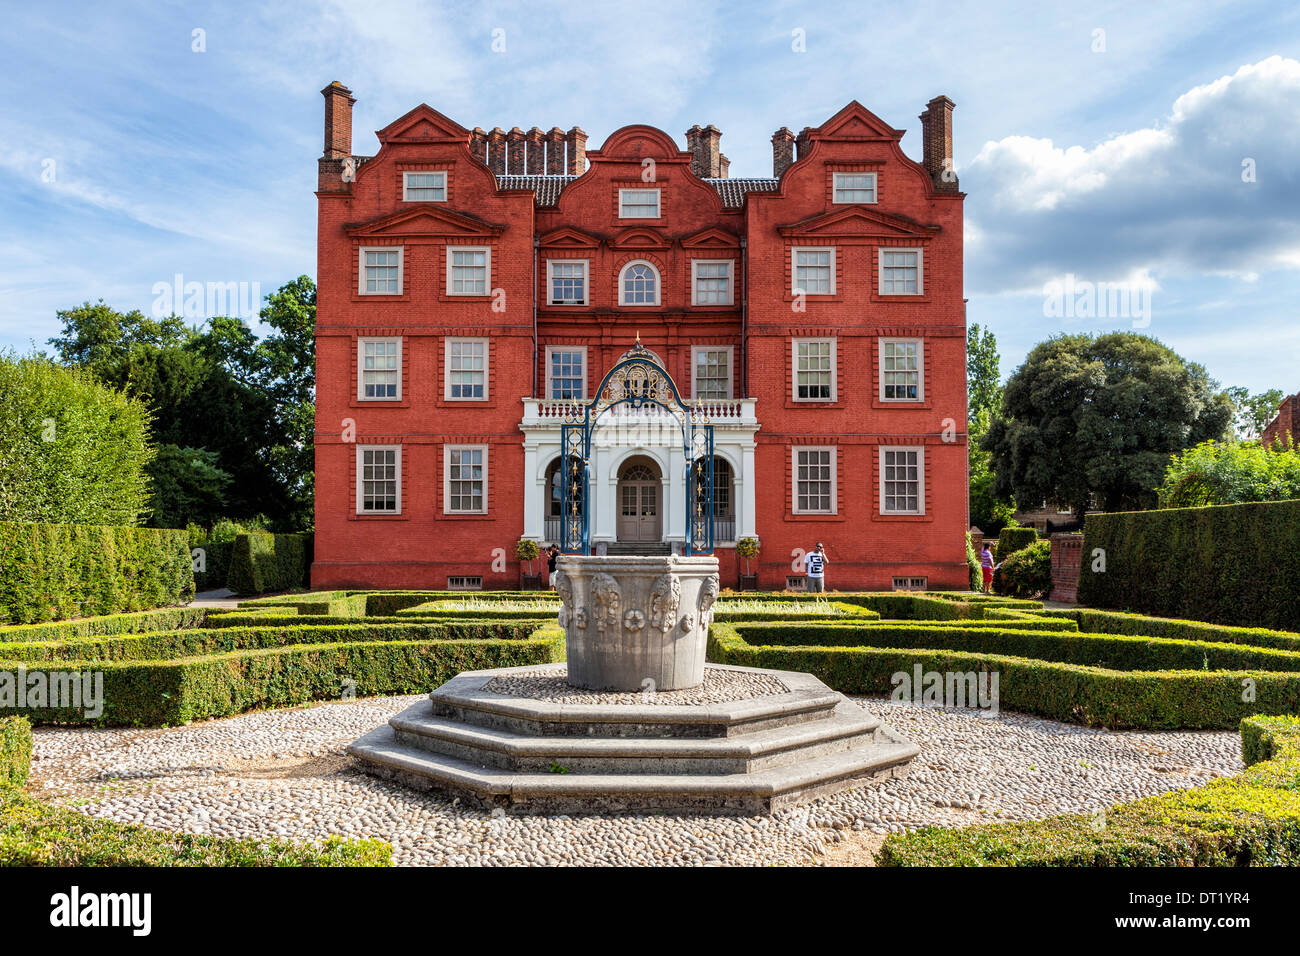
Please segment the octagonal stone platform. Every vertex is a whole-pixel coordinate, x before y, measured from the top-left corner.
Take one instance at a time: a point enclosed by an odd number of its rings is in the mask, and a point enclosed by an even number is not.
[[[347,748],[363,771],[416,788],[442,791],[477,805],[526,811],[568,813],[656,810],[762,814],[877,779],[902,775],[920,748],[810,674],[708,665],[717,669],[772,675],[789,691],[724,703],[688,705],[642,703],[574,704],[496,693],[484,689],[496,677],[564,672],[564,664],[464,672]]]

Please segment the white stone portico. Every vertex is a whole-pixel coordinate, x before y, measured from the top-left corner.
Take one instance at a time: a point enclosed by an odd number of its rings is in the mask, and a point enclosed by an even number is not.
[[[686,539],[686,468],[681,427],[672,415],[658,405],[645,405],[638,409],[623,404],[607,410],[592,433],[590,537],[594,552],[619,540],[619,477],[631,460],[656,465],[662,490],[657,502],[662,530],[661,541],[680,551]],[[731,477],[727,514],[715,519],[715,546],[727,547],[742,537],[757,537],[755,515],[755,435],[760,426],[755,416],[755,399],[686,400],[692,408],[701,407],[714,429],[714,459],[730,467]],[[524,536],[541,542],[559,542],[559,518],[552,517],[550,480],[561,453],[561,427],[572,414],[581,417],[582,402],[524,397],[524,415],[520,427],[524,435]],[[715,496],[721,491],[715,483]]]

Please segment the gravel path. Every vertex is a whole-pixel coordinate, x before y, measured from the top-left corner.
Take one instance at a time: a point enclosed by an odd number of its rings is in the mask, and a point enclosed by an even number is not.
[[[483,690],[504,695],[537,699],[559,704],[592,705],[650,705],[661,706],[702,705],[732,702],[788,693],[788,687],[776,677],[766,674],[705,667],[703,684],[688,690],[645,692],[601,692],[580,690],[566,683],[567,665],[559,664],[492,679],[483,685]]]
[[[391,841],[396,863],[407,865],[613,864],[636,865],[794,865],[839,860],[869,861],[871,853],[845,854],[844,849],[875,846],[880,834],[925,824],[957,825],[1086,811],[1133,798],[1191,786],[1241,770],[1239,736],[1232,732],[1108,732],[1006,713],[990,719],[969,711],[924,710],[870,698],[857,701],[923,747],[908,777],[839,794],[766,818],[645,815],[522,817],[465,808],[439,796],[419,793],[354,772],[341,748],[417,700],[413,695],[263,712],[165,730],[93,730],[42,728],[36,729],[31,789],[39,795],[99,817],[197,833],[314,840],[337,834]]]

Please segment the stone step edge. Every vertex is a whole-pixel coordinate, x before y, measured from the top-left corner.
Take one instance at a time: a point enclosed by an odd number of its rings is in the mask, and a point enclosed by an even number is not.
[[[556,797],[593,798],[701,796],[771,798],[809,787],[823,787],[857,777],[877,774],[910,761],[920,752],[919,746],[890,733],[893,743],[874,743],[847,751],[750,774],[689,775],[529,774],[494,768],[477,767],[461,760],[397,744],[392,728],[384,724],[345,748],[356,759],[427,780],[436,785],[467,790],[479,796],[524,800]]]

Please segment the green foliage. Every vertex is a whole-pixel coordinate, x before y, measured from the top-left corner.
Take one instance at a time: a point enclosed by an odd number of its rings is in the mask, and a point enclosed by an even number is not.
[[[1028,546],[1015,551],[1009,556],[998,570],[994,582],[998,593],[1023,598],[1032,598],[1044,596],[1051,591],[1051,549],[1050,540],[1035,540]]]
[[[186,531],[0,521],[0,621],[24,624],[145,609],[188,602],[195,590]]]
[[[21,788],[25,783],[29,774],[32,749],[32,738],[31,725],[25,717],[19,716],[0,717],[0,794],[7,787]]]
[[[983,583],[981,559],[975,550],[969,531],[966,535],[966,553],[969,570],[969,582],[970,590],[974,592],[982,590]]]
[[[240,595],[258,594],[307,586],[311,561],[310,551],[312,542],[311,535],[255,533],[240,533],[234,543],[226,584],[229,589]]]
[[[0,625],[0,658],[4,657],[5,651],[3,644],[7,642],[61,641],[77,638],[139,633],[161,630],[196,627],[204,622],[205,609],[192,607],[176,607],[83,618],[76,620],[24,625]]]
[[[317,846],[276,839],[234,839],[172,832],[96,819],[73,810],[43,804],[15,789],[0,787],[0,866],[52,866],[67,867],[254,866],[367,867],[392,865],[391,845],[373,840],[357,841],[332,836]]]
[[[1259,501],[1276,501],[1300,498],[1300,449],[1292,448],[1269,451],[1259,446],[1212,442],[1202,443],[1172,458],[1158,492],[1160,507],[1191,507]]]
[[[1199,621],[1154,617],[1130,613],[1089,608],[1079,608],[1074,610],[1040,612],[1046,616],[1067,616],[1078,623],[1079,629],[1086,632],[1137,635],[1218,643],[1233,643],[1300,651],[1300,635],[1287,631],[1259,628],[1218,625]]]
[[[981,442],[1001,410],[1003,391],[1000,379],[1000,357],[995,336],[991,331],[973,323],[967,333],[968,437],[970,521],[988,537],[996,536],[1012,519],[1016,504],[1009,495],[994,493],[995,476],[991,466],[992,455],[981,447]]]
[[[968,385],[968,417],[972,420],[981,414],[991,417],[997,414],[1002,400],[1002,391],[1000,371],[1000,356],[995,335],[992,331],[973,323],[968,329],[966,350],[967,354],[966,366]]]
[[[994,549],[995,561],[999,563],[1018,551],[1028,547],[1039,540],[1037,530],[1032,527],[1013,527],[1004,529],[997,539]]]
[[[1050,501],[1072,506],[1081,515],[1096,498],[1107,511],[1152,506],[1170,455],[1203,441],[1224,436],[1233,412],[1227,396],[1214,393],[1204,367],[1188,362],[1154,339],[1133,333],[1119,332],[1100,335],[1058,335],[1036,346],[1006,384],[1001,418],[993,422],[981,445],[992,454],[996,493],[1025,502]]]
[[[182,527],[188,522],[210,523],[223,513],[226,491],[231,479],[231,475],[219,467],[217,453],[201,448],[183,447],[167,444],[159,447],[149,468],[152,490],[149,506],[153,527]]]
[[[1254,717],[1241,721],[1244,757],[1251,766],[1239,776],[1217,779],[1200,788],[1173,792],[1111,807],[1101,816],[1067,815],[1039,821],[948,829],[929,827],[886,838],[876,863],[883,866],[1290,866],[1300,863],[1300,722],[1296,718]]]
[[[1237,436],[1245,440],[1258,439],[1269,423],[1277,414],[1284,395],[1280,389],[1273,389],[1253,395],[1245,388],[1237,386],[1224,389],[1224,394],[1231,403],[1234,412],[1233,425]]]
[[[19,359],[0,353],[0,512],[7,520],[118,525],[135,525],[145,511],[149,484],[144,470],[153,453],[148,444],[149,413],[143,404],[101,384],[85,371],[60,367],[41,357]]]
[[[1088,606],[1228,624],[1296,630],[1300,625],[1300,500],[1086,516],[1078,600]],[[1099,571],[1098,554],[1104,556],[1104,571]]]
[[[750,561],[758,557],[761,549],[758,539],[751,537],[746,537],[741,539],[737,542],[736,549],[737,556],[743,560],[745,565],[745,574],[750,574]]]

